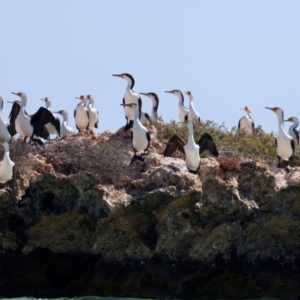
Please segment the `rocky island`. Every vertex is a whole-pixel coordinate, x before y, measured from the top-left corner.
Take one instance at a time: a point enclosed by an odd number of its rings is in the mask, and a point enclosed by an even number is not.
[[[32,296],[37,297],[70,297],[83,295],[171,299],[259,298],[268,296],[283,299],[300,299],[300,263],[300,167],[294,166],[290,173],[271,164],[225,154],[217,158],[207,156],[201,160],[200,177],[187,172],[185,161],[177,157],[165,159],[162,155],[166,140],[159,138],[156,127],[148,126],[152,139],[150,152],[143,162],[139,161],[129,164],[132,154],[130,135],[121,129],[115,133],[108,131],[98,134],[81,133],[69,135],[46,143],[44,147],[28,145],[18,140],[12,142],[10,156],[15,163],[14,178],[8,183],[11,193],[4,189],[0,190],[0,297]]]

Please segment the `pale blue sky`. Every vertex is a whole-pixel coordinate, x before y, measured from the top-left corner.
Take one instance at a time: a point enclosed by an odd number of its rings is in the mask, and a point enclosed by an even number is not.
[[[113,73],[129,73],[134,76],[136,83],[134,90],[138,92],[156,92],[160,99],[159,113],[165,121],[178,120],[177,97],[163,92],[170,89],[191,90],[194,94],[195,106],[203,120],[210,119],[220,124],[224,122],[229,127],[236,125],[243,112],[239,108],[246,105],[251,106],[255,123],[262,126],[268,132],[277,130],[277,120],[275,115],[264,106],[278,106],[284,109],[285,117],[296,116],[300,119],[299,109],[300,101],[300,1],[252,0],[220,1],[181,0],[102,0],[45,0],[28,1],[1,0],[0,5],[1,16],[0,21],[0,94],[5,100],[3,116],[7,119],[11,106],[5,101],[17,99],[10,92],[24,91],[28,96],[27,111],[32,114],[44,103],[38,99],[47,96],[51,98],[53,110],[66,109],[69,113],[70,124],[74,128],[73,111],[77,103],[74,97],[83,94],[94,94],[95,106],[100,112],[99,132],[109,129],[114,131],[125,124],[124,112],[120,104],[125,90],[126,82],[120,78],[112,77]],[[144,110],[150,113],[151,100],[142,96]]]

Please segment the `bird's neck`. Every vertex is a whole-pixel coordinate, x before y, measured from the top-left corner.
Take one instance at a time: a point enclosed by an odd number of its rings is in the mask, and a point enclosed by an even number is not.
[[[21,97],[21,107],[23,110],[26,106],[27,102],[27,98],[25,97]]]
[[[193,96],[191,96],[189,98],[191,104],[193,101]]]
[[[284,124],[282,114],[277,114],[278,122],[278,132],[286,132],[284,126]]]
[[[295,130],[298,126],[299,124],[299,120],[298,122],[294,122],[290,127],[291,130]]]
[[[49,110],[51,110],[51,103],[47,102],[46,103],[46,108]]]
[[[188,123],[189,134],[188,139],[188,144],[195,144],[194,137],[194,135],[193,124],[190,124]]]
[[[63,116],[63,122],[69,123],[68,122],[68,116],[64,115]]]

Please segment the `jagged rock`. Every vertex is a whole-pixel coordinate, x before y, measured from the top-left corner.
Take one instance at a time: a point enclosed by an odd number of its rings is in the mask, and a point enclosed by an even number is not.
[[[293,168],[289,175],[284,170],[251,161],[222,157],[209,157],[201,159],[200,176],[189,173],[181,154],[174,158],[161,156],[166,143],[158,138],[156,126],[150,125],[149,130],[152,140],[149,153],[142,162],[137,160],[130,164],[133,154],[131,146],[131,132],[122,128],[115,133],[108,131],[98,134],[83,133],[69,135],[47,143],[44,147],[32,147],[17,140],[11,144],[11,157],[16,165],[13,180],[7,184],[12,191],[0,190],[0,284],[1,296],[11,297],[29,295],[40,297],[54,297],[87,295],[112,296],[128,296],[146,298],[200,298],[205,296],[211,298],[250,298],[270,296],[293,299],[299,296],[298,283],[299,279],[300,257],[299,243],[300,239],[300,168]]]

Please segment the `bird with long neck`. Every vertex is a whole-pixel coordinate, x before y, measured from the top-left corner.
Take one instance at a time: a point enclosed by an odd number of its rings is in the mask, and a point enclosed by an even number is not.
[[[178,101],[179,115],[180,122],[186,122],[188,120],[188,116],[189,110],[185,107],[184,106],[184,97],[181,91],[177,90],[173,90],[169,91],[166,91],[164,92],[173,94],[178,97]]]
[[[278,131],[277,138],[275,138],[275,142],[277,147],[278,167],[281,167],[281,160],[283,161],[283,165],[287,171],[288,173],[290,170],[289,162],[294,152],[295,147],[293,138],[287,133],[284,127],[284,113],[282,109],[278,107],[272,107],[274,108],[266,107],[266,109],[268,109],[272,111],[276,114],[278,121]]]
[[[14,94],[20,97],[21,101],[21,105],[20,110],[15,120],[15,128],[17,133],[22,137],[24,137],[24,142],[29,136],[29,143],[33,137],[34,129],[30,122],[30,117],[25,113],[25,109],[27,102],[27,97],[25,93],[23,92],[17,92],[19,93],[12,92],[12,94]]]
[[[61,126],[61,135],[71,134],[75,132],[73,130],[68,124],[68,112],[65,110],[60,110],[55,112],[53,112],[61,115],[62,115],[63,119]]]
[[[290,136],[292,136],[297,145],[298,149],[299,152],[300,150],[300,131],[296,129],[298,127],[299,123],[299,121],[297,117],[291,117],[286,120],[283,121],[286,122],[292,122],[293,124],[289,127],[289,131],[288,132]]]
[[[127,81],[127,84],[125,92],[123,99],[123,104],[125,113],[126,123],[124,130],[126,131],[132,127],[133,126],[134,118],[134,111],[128,106],[124,104],[130,104],[134,103],[137,104],[140,109],[142,109],[142,102],[141,98],[138,93],[136,93],[132,90],[134,86],[135,82],[135,81],[132,75],[127,73],[124,73],[120,74],[113,74],[112,76],[118,77],[123,79]]]
[[[88,110],[86,106],[88,101],[86,97],[87,96],[82,95],[74,98],[80,100],[80,101],[77,105],[74,111],[74,116],[76,128],[78,129],[78,132],[85,131],[88,129],[89,125],[89,115]]]
[[[180,136],[176,134],[170,138],[164,151],[164,156],[171,157],[173,153],[177,150],[184,154],[185,154],[185,159],[187,168],[190,173],[197,174],[199,175],[200,161],[200,155],[203,151],[208,150],[215,156],[217,157],[219,154],[213,139],[208,133],[204,133],[201,137],[197,144],[195,143],[194,136],[194,126],[193,122],[189,121],[183,123],[187,123],[188,128],[189,132],[188,141],[186,145],[184,141]]]
[[[59,137],[60,133],[56,130],[55,126],[54,126],[50,123],[49,123],[45,125],[47,129],[50,134],[57,134]],[[52,113],[51,105],[52,103],[50,98],[49,97],[45,97],[40,99],[45,102],[46,108]],[[60,123],[59,119],[55,116],[53,114],[53,116],[56,120],[56,122]]]
[[[86,97],[88,101],[87,110],[88,108],[89,118],[89,128],[88,128],[92,133],[94,129],[94,128],[98,128],[98,124],[99,118],[98,112],[96,108],[94,108],[94,97],[91,95],[87,95]]]
[[[3,100],[1,96],[0,99],[0,140],[3,140],[9,143],[11,140],[10,125],[4,120],[2,115],[3,105]]]
[[[253,121],[250,107],[246,106],[240,109],[243,110],[246,112],[246,115],[241,118],[238,123],[238,130],[242,130],[249,134],[253,134],[254,133],[255,127],[254,121]]]
[[[151,119],[156,121],[157,123],[159,120],[158,113],[159,99],[156,93],[151,92],[149,93],[144,93],[140,92],[139,94],[146,96],[150,98],[152,102]]]
[[[194,106],[193,95],[194,94],[190,91],[185,91],[189,98],[189,105],[188,120],[193,122],[197,121],[200,122],[200,118],[199,114],[196,110]]]
[[[132,131],[132,146],[134,153],[134,155],[131,161],[131,163],[135,160],[137,159],[142,160],[144,159],[144,155],[146,155],[150,145],[151,137],[150,139],[150,134],[145,126],[144,127],[140,121],[140,117],[141,111],[137,103],[130,103],[128,104],[121,104],[122,106],[126,106],[131,109],[132,109],[134,113],[134,117]],[[141,155],[136,155],[139,153]]]

